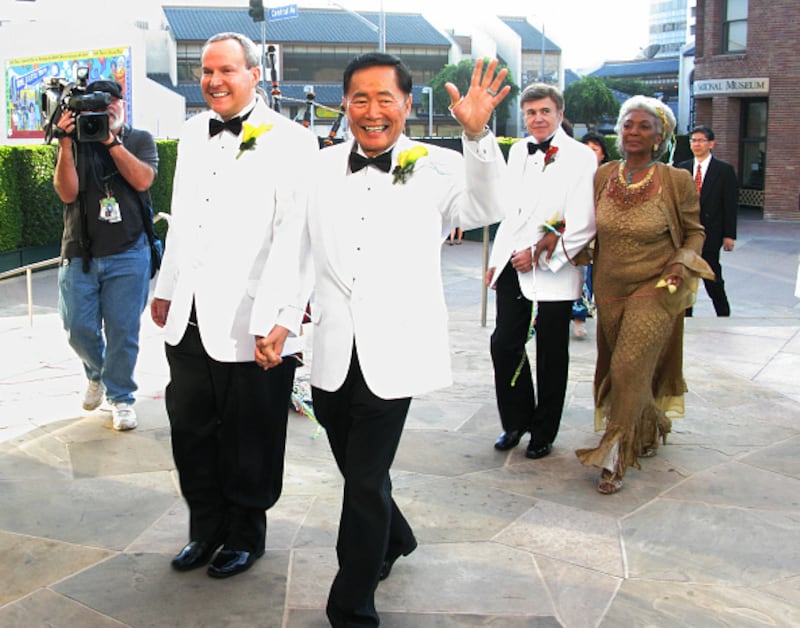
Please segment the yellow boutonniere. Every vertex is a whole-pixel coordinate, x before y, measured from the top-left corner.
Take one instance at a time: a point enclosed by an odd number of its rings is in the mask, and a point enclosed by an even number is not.
[[[240,158],[244,151],[254,149],[257,138],[263,133],[272,129],[273,125],[262,124],[257,127],[246,122],[243,122],[243,136],[236,159]]]
[[[400,182],[405,184],[407,178],[413,171],[416,162],[419,158],[429,155],[428,151],[426,147],[421,145],[417,145],[412,148],[398,154],[397,165],[392,173],[394,175],[393,184]]]

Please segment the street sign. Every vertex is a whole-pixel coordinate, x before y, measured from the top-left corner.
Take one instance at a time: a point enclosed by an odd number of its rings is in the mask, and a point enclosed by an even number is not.
[[[295,4],[278,7],[268,9],[268,17],[269,21],[277,21],[286,19],[297,18],[298,16],[298,8],[296,4]]]

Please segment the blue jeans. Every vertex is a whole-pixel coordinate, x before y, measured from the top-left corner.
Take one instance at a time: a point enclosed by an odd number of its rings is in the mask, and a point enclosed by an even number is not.
[[[91,259],[89,272],[83,273],[81,258],[64,260],[59,270],[59,304],[61,316],[70,344],[82,361],[87,378],[93,381],[103,380],[108,400],[113,403],[133,403],[136,386],[133,376],[139,349],[140,319],[148,298],[150,274],[150,252],[146,237],[143,233],[141,239],[130,249],[118,254]]]

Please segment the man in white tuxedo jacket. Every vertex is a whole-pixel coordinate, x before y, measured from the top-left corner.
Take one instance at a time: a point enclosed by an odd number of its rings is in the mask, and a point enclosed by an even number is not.
[[[503,452],[515,447],[526,432],[532,434],[525,455],[534,460],[549,455],[559,428],[567,384],[569,353],[569,328],[572,304],[582,291],[584,269],[571,261],[595,235],[593,176],[596,169],[596,159],[591,149],[568,136],[561,127],[564,107],[564,97],[554,86],[535,84],[525,89],[521,97],[521,109],[530,137],[511,146],[509,154],[506,185],[508,215],[497,230],[489,262],[487,283],[496,289],[496,326],[491,338],[491,352],[494,368],[497,403],[503,430],[494,447]],[[535,391],[526,350],[535,316],[536,386]]]
[[[153,320],[164,329],[171,380],[165,393],[174,455],[182,491],[190,510],[189,543],[173,558],[172,567],[184,571],[207,565],[210,577],[229,577],[247,569],[265,552],[266,512],[281,494],[287,417],[296,359],[289,359],[268,372],[257,366],[254,357],[256,336],[265,336],[277,325],[298,334],[306,296],[287,270],[300,264],[298,242],[304,221],[305,197],[298,179],[318,151],[318,141],[308,130],[271,110],[255,91],[260,78],[259,53],[251,40],[235,32],[213,36],[203,48],[201,87],[211,110],[188,119],[179,141],[168,241],[151,308]],[[300,348],[289,341],[284,349],[290,354]],[[257,309],[253,304],[259,292],[263,294]]]
[[[314,263],[312,390],[315,414],[325,430],[345,483],[337,547],[339,566],[327,601],[327,614],[332,626],[377,626],[379,620],[373,599],[378,582],[388,576],[395,559],[413,551],[417,544],[413,531],[392,498],[390,472],[412,396],[451,384],[448,324],[440,267],[441,245],[455,225],[467,229],[501,220],[505,210],[494,193],[503,159],[495,138],[485,126],[493,110],[511,89],[501,86],[506,70],[496,73],[494,61],[482,77],[483,62],[478,64],[469,93],[459,102],[457,88],[449,85],[454,114],[465,129],[464,157],[454,151],[412,141],[402,133],[412,105],[410,72],[395,56],[372,53],[355,58],[344,72],[344,106],[354,140],[320,151],[308,213],[308,235]]]

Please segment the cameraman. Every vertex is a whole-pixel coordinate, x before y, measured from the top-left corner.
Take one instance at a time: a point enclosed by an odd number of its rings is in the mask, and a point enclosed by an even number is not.
[[[54,179],[55,190],[64,204],[64,229],[61,248],[62,264],[59,271],[60,311],[70,344],[82,361],[89,381],[82,407],[90,411],[99,407],[105,394],[112,408],[114,430],[129,430],[137,427],[133,393],[137,387],[132,377],[138,354],[140,318],[148,297],[150,274],[150,249],[143,223],[143,201],[157,174],[158,156],[154,139],[150,133],[125,125],[124,101],[121,86],[113,81],[100,80],[87,85],[86,93],[103,92],[110,95],[111,101],[104,110],[108,117],[109,136],[98,141],[84,142],[75,140],[79,113],[67,108],[57,123],[59,143]]]

